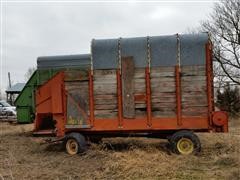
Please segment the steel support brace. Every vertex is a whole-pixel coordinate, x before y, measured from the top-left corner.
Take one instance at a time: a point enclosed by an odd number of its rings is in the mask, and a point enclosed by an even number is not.
[[[206,68],[207,84],[207,89],[208,105],[208,112],[209,124],[211,127],[212,123],[212,114],[214,110],[213,107],[214,109],[213,102],[213,83],[212,85],[213,80],[212,63],[212,59],[211,54],[212,54],[211,50],[212,52],[210,41],[207,45],[206,43],[205,49],[206,53]]]
[[[181,110],[182,112],[181,101],[181,84],[180,69],[178,65],[175,68],[175,72],[176,88],[176,94],[177,110],[177,123],[179,126],[182,125],[182,114]]]
[[[93,90],[94,92],[93,83],[93,73],[91,69],[89,72],[89,102],[90,118],[90,124],[93,128],[94,124],[94,94]]]
[[[152,121],[151,106],[151,91],[150,76],[150,72],[148,67],[146,68],[145,69],[145,73],[146,89],[146,95],[147,111],[147,123],[150,128],[152,125]]]
[[[122,109],[122,84],[120,71],[119,69],[116,71],[117,75],[117,88],[118,104],[118,121],[119,127],[122,127],[123,125],[123,121],[122,112],[123,114]]]

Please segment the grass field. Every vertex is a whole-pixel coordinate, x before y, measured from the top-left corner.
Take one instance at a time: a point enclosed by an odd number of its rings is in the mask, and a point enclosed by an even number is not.
[[[60,180],[64,179],[68,180],[77,179],[159,179],[163,180],[168,179],[173,179],[192,180],[199,179],[203,180],[208,179],[214,179],[219,180],[223,179],[236,180],[240,179],[240,119],[232,119],[230,125],[230,133],[224,134],[221,133],[217,134],[208,133],[204,134],[198,134],[202,143],[202,152],[197,156],[181,156],[173,154],[167,149],[167,141],[163,140],[143,138],[122,138],[104,139],[102,144],[91,144],[88,151],[82,155],[71,156],[65,153],[61,145],[51,145],[43,143],[41,138],[32,137],[31,133],[32,125],[17,125],[5,123],[0,123],[1,128],[0,151],[0,179],[14,179],[18,180],[25,179],[46,179],[44,180],[55,179]]]

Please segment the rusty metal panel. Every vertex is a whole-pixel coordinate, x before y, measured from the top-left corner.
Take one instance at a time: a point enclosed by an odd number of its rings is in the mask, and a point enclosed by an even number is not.
[[[63,111],[62,94],[63,96],[62,89],[62,80],[60,81],[56,81],[56,83],[52,84],[51,90],[52,102],[51,100],[52,104],[51,102],[52,109],[52,113],[62,113]]]
[[[39,113],[62,113],[63,111],[63,73],[61,72],[57,74],[51,79],[46,83],[39,87],[36,93],[36,112]]]

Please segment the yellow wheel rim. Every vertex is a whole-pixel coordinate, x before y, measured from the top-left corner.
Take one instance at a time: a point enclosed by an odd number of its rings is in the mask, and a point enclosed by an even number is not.
[[[71,155],[77,154],[78,152],[78,144],[76,140],[74,139],[68,139],[66,144],[66,148],[67,152]]]
[[[194,149],[194,145],[192,141],[190,139],[186,138],[181,138],[177,143],[177,147],[178,151],[182,154],[187,155],[192,153]]]

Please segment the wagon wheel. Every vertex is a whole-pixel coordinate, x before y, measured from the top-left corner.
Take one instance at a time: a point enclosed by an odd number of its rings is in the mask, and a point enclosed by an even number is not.
[[[79,133],[71,133],[67,135],[66,135],[64,143],[65,143],[65,147],[68,154],[73,155],[80,153],[83,153],[86,149],[86,142],[84,136]]]
[[[201,144],[199,139],[197,135],[190,131],[182,130],[183,131],[179,131],[175,133],[174,133],[170,139],[170,146],[172,151],[177,154],[187,155],[192,154],[196,154],[200,152],[201,150]]]

